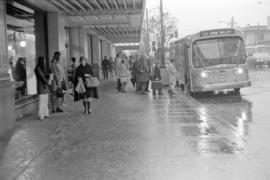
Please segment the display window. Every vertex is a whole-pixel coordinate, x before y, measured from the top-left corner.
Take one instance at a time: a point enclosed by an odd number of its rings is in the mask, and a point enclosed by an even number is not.
[[[23,3],[21,3],[22,1],[11,0],[6,2],[6,7],[7,37],[7,44],[9,67],[9,71],[10,78],[14,85],[15,91],[15,100],[19,100],[25,97],[31,96],[37,94],[36,81],[34,70],[36,62],[36,44],[35,17],[37,13],[33,8],[29,7]]]

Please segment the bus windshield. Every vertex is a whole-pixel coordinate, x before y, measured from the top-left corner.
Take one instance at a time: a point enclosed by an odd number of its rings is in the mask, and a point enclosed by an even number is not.
[[[204,40],[195,41],[192,46],[192,61],[195,68],[200,68],[217,65],[222,64],[244,64],[246,56],[245,55],[244,44],[242,39],[238,37],[224,37],[220,38],[216,38]]]

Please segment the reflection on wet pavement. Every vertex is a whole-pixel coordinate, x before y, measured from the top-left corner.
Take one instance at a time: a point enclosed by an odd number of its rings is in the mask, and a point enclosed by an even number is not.
[[[131,179],[146,180],[226,180],[230,179],[251,180],[266,180],[270,179],[269,169],[270,165],[270,145],[268,139],[270,135],[270,123],[269,119],[270,113],[266,105],[270,100],[266,91],[270,91],[270,86],[265,83],[270,77],[269,71],[264,70],[261,72],[251,71],[251,79],[255,82],[252,87],[241,90],[241,96],[223,95],[207,96],[194,99],[179,90],[174,97],[145,95],[136,95],[132,88],[128,87],[128,93],[124,94],[114,92],[114,82],[107,82],[101,89],[101,98],[94,102],[94,113],[90,116],[83,115],[80,110],[82,105],[67,99],[68,104],[66,113],[56,115],[48,121],[40,122],[30,118],[21,122],[14,134],[7,142],[0,141],[0,180],[24,180],[28,179],[41,180],[90,180],[127,180]]]

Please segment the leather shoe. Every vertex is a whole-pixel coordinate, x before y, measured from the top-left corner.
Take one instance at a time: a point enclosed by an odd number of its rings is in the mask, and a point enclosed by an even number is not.
[[[55,110],[57,111],[55,112],[63,112],[63,110],[59,108]]]

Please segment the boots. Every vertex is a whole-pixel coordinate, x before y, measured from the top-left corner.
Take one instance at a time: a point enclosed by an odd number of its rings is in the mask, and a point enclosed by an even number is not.
[[[84,110],[84,114],[86,114],[87,110],[87,102],[83,101]]]
[[[87,102],[88,110],[88,114],[91,114],[92,110],[91,112],[91,106],[90,108],[91,102]]]

